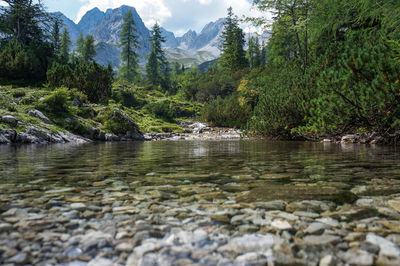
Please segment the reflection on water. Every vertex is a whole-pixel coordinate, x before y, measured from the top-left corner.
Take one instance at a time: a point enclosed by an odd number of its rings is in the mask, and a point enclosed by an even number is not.
[[[231,141],[194,141],[166,142],[101,143],[81,145],[23,146],[0,146],[0,194],[19,194],[26,197],[56,189],[73,188],[68,193],[79,193],[92,188],[94,183],[106,180],[105,184],[118,183],[123,189],[134,193],[144,186],[170,186],[176,188],[194,184],[198,187],[211,185],[220,191],[234,194],[224,194],[228,198],[232,196],[242,196],[253,189],[271,186],[277,191],[281,185],[284,190],[290,186],[315,185],[349,191],[357,186],[377,184],[382,193],[400,192],[400,152],[393,147],[375,147],[360,145],[343,145],[297,142]],[[369,191],[376,194],[378,191]]]

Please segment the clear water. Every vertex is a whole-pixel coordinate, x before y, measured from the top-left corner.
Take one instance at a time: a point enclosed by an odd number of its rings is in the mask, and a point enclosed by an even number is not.
[[[358,188],[365,195],[383,195],[400,192],[400,151],[393,147],[329,144],[297,142],[236,141],[162,141],[158,142],[99,143],[80,145],[62,145],[0,146],[0,208],[8,208],[12,205],[18,205],[19,200],[35,199],[49,192],[76,197],[88,196],[104,198],[106,193],[116,193],[126,201],[155,191],[169,192],[160,196],[160,200],[185,197],[196,195],[198,199],[212,200],[214,198],[242,201],[264,201],[278,199],[288,200],[305,199],[328,199],[325,195],[333,195],[344,200],[354,200],[343,195]]]

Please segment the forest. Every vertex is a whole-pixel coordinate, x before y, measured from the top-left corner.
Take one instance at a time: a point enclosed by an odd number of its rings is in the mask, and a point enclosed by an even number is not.
[[[204,72],[195,67],[186,69],[184,65],[166,60],[162,45],[165,40],[157,23],[152,27],[151,48],[145,67],[140,67],[137,53],[138,37],[131,11],[125,15],[120,40],[122,66],[117,71],[94,62],[94,37],[81,35],[76,43],[72,44],[68,32],[62,29],[61,21],[47,13],[44,5],[25,0],[7,0],[9,7],[1,7],[0,30],[0,83],[46,89],[49,93],[45,102],[36,105],[54,117],[73,110],[67,106],[75,99],[90,104],[101,104],[126,110],[134,119],[141,119],[145,114],[170,123],[181,117],[197,117],[215,126],[241,128],[250,135],[265,136],[283,139],[320,139],[326,136],[334,136],[352,132],[376,132],[386,136],[398,134],[400,127],[400,7],[398,0],[295,0],[253,0],[253,6],[264,13],[273,12],[273,21],[262,18],[239,18],[229,9],[227,15],[221,43],[221,57]],[[271,37],[267,43],[254,36],[247,41],[240,25],[244,20],[270,32]],[[164,131],[172,129],[154,128],[148,130]],[[76,131],[80,126],[69,128]]]

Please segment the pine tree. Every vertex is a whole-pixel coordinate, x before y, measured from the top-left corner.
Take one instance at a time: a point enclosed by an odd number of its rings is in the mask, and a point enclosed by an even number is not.
[[[48,33],[43,29],[49,29],[53,26],[51,24],[53,20],[49,14],[45,10],[45,8],[41,2],[35,3],[31,0],[2,0],[7,4],[4,6],[0,6],[0,38],[8,41],[12,39],[16,40],[25,46],[28,46],[33,40],[37,43],[43,43],[49,38]]]
[[[224,24],[224,29],[222,33],[221,62],[221,66],[226,70],[233,72],[244,68],[248,66],[248,62],[246,58],[246,54],[244,48],[245,42],[243,30],[239,26],[238,18],[233,14],[232,7],[228,8],[228,15]]]
[[[57,55],[59,53],[60,49],[60,24],[58,19],[55,19],[52,32],[51,34],[51,38],[52,44],[54,50],[54,54]]]
[[[151,31],[152,35],[150,38],[151,44],[151,51],[146,68],[147,75],[149,79],[153,85],[160,85],[164,89],[168,89],[170,85],[170,69],[169,64],[165,56],[165,54],[162,48],[162,43],[166,41],[162,35],[160,26],[156,23],[153,27]]]
[[[87,35],[85,39],[83,38],[83,34],[80,34],[76,42],[77,49],[76,50],[78,54],[80,59],[86,62],[94,61],[94,56],[95,58],[96,54],[94,43],[95,41],[92,35]]]
[[[135,50],[139,47],[138,38],[136,34],[136,30],[134,18],[131,9],[126,14],[123,20],[123,25],[122,30],[120,36],[120,47],[122,47],[121,58],[123,64],[120,70],[120,74],[121,78],[131,82],[138,76],[138,55]]]
[[[77,40],[76,41],[76,51],[75,51],[79,58],[80,57],[81,57],[84,52],[85,46],[85,40],[83,34],[84,33],[80,33],[80,35],[79,35]]]
[[[58,56],[60,62],[63,63],[67,63],[69,60],[69,55],[71,43],[70,37],[68,32],[67,29],[64,29],[61,36],[59,53]]]

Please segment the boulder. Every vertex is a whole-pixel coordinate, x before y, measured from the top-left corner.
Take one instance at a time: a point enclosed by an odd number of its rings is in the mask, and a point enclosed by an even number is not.
[[[7,116],[2,116],[1,120],[4,122],[12,124],[16,123],[16,119],[15,117],[10,115],[5,115]]]
[[[28,110],[28,115],[33,116],[31,117],[36,117],[43,121],[43,122],[47,124],[51,124],[51,122],[43,113],[38,110],[30,110],[29,112]]]

